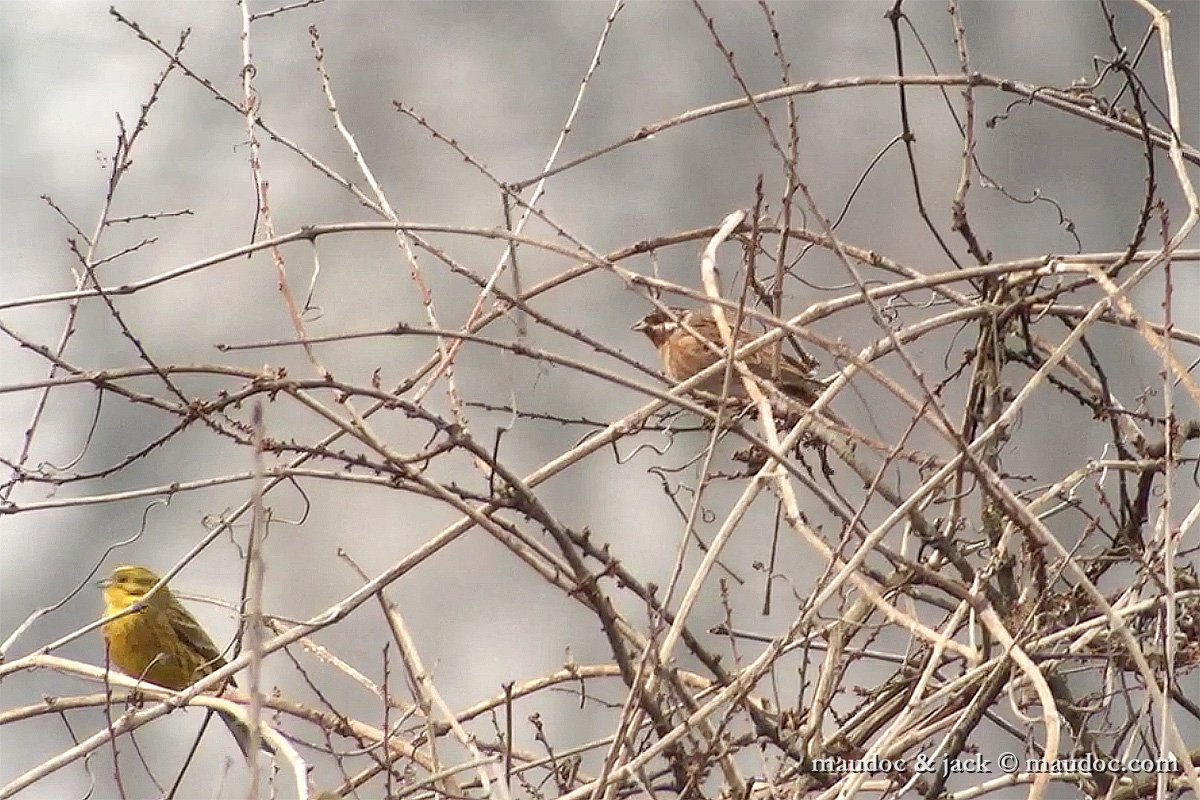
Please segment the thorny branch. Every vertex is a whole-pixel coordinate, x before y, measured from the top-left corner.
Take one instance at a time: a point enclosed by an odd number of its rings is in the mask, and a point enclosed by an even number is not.
[[[92,233],[47,197],[69,228],[78,268],[70,290],[0,299],[0,335],[38,360],[40,374],[6,378],[0,397],[31,398],[31,419],[12,452],[0,452],[0,518],[25,519],[232,490],[240,500],[215,512],[165,578],[186,584],[196,557],[243,559],[243,598],[225,605],[248,629],[222,669],[173,693],[65,655],[66,645],[95,634],[99,621],[41,640],[34,622],[65,607],[49,598],[0,644],[0,680],[32,682],[49,671],[94,688],[0,709],[0,734],[46,717],[89,731],[6,779],[2,799],[108,748],[123,792],[132,775],[117,745],[183,705],[236,715],[274,747],[288,774],[250,773],[299,796],[480,797],[847,797],[863,793],[968,798],[1016,784],[1042,798],[1069,784],[1082,796],[1143,797],[1200,791],[1199,708],[1180,683],[1200,667],[1200,589],[1195,528],[1200,520],[1200,332],[1179,309],[1172,269],[1200,261],[1189,240],[1200,214],[1188,167],[1200,161],[1184,127],[1169,17],[1142,0],[1147,30],[1133,58],[1107,3],[1099,8],[1113,51],[1087,85],[1036,86],[976,71],[971,4],[948,4],[955,68],[941,74],[902,0],[885,17],[897,74],[797,82],[773,8],[760,4],[781,85],[759,92],[710,7],[692,6],[737,91],[732,98],[652,123],[569,160],[561,155],[626,12],[613,5],[554,147],[535,176],[505,182],[460,140],[399,99],[394,116],[464,163],[500,197],[506,225],[486,227],[406,220],[337,94],[338,71],[315,25],[307,33],[320,93],[355,179],[283,134],[253,58],[251,33],[314,4],[305,1],[255,13],[241,3],[240,99],[189,63],[186,30],[172,49],[114,9],[114,17],[165,61],[132,128],[121,120]],[[673,230],[602,253],[569,230],[541,202],[559,177],[668,132],[721,114],[741,114],[759,131],[779,193],[771,196],[762,173],[746,193],[754,205],[704,229]],[[112,267],[160,242],[153,236],[106,254],[109,228],[177,221],[197,211],[112,213],[162,95],[184,79],[217,100],[244,127],[255,212],[250,242],[131,279]],[[981,225],[981,196],[1017,197],[997,184],[983,144],[1021,114],[1065,114],[1112,132],[1143,167],[1126,240],[1114,252],[1090,250],[1058,200],[1049,226],[1069,225],[1079,253],[1033,256]],[[890,86],[907,194],[932,260],[920,266],[857,241],[841,227],[891,146],[871,161],[833,222],[810,187],[801,98]],[[465,688],[429,653],[403,600],[467,540],[489,552],[506,591],[539,596],[535,622],[570,630],[568,655],[539,674],[518,674],[508,652],[476,652],[472,633],[455,642],[498,676],[492,692],[455,707]],[[403,523],[436,518],[438,527],[395,535],[386,557],[365,562],[360,539],[336,540],[338,570],[351,563],[354,581],[287,616],[269,593],[280,532],[333,503],[356,510],[346,526],[373,527],[362,511],[381,495],[403,498]],[[271,260],[278,326],[204,342],[211,364],[175,359],[136,320],[169,287],[216,283],[261,253]],[[637,308],[696,307],[715,318],[723,357],[694,376],[675,382],[651,354],[622,347],[619,327],[591,324],[553,302],[570,292],[618,289]],[[349,325],[358,309],[319,318],[337,306],[318,248],[375,238],[385,232],[423,320]],[[562,503],[555,485],[580,479],[594,494],[613,475],[679,515],[679,530],[664,531],[647,509],[640,538],[675,542],[665,587],[589,502]],[[359,222],[312,222],[280,234],[270,141],[372,215]],[[749,369],[752,354],[775,345],[810,349],[826,363],[824,391],[806,408],[779,401],[779,358],[768,376]],[[956,142],[957,185],[949,196],[933,189],[913,99],[942,91]],[[1085,767],[962,777],[915,767],[921,758],[948,764],[1004,749],[1050,762],[1089,755]],[[89,432],[76,457],[60,465],[43,456],[57,398],[88,398]],[[135,484],[120,479],[201,439],[223,450],[222,467]],[[93,366],[72,345],[85,308],[109,319],[133,359]],[[497,364],[604,397],[611,414],[563,401],[564,394],[503,391]],[[116,404],[143,415],[105,464],[94,462]],[[378,665],[326,644],[355,624],[378,634]],[[705,250],[685,280],[662,278],[658,258]],[[66,322],[48,342],[19,316],[61,308]],[[823,288],[800,274],[819,255],[833,263],[841,289]],[[541,464],[530,463],[523,436],[568,434]],[[1046,414],[1058,415],[1074,450],[1047,454]],[[580,737],[554,701],[568,696],[599,736]],[[771,613],[749,623],[747,594],[765,585]],[[1158,759],[1165,769],[1143,776],[1112,767],[1135,758]],[[349,713],[348,689],[371,698],[379,717]],[[1127,375],[1129,352],[1158,369],[1156,381]],[[291,287],[303,259],[313,260],[305,301]],[[983,104],[1016,95],[1006,112],[985,119]],[[496,244],[496,258],[482,268],[470,249]],[[247,667],[240,690],[207,693]],[[845,764],[875,758],[889,766],[858,772]],[[931,74],[912,74],[914,40]],[[1154,42],[1162,86],[1147,76]],[[298,497],[301,520],[282,518]],[[715,603],[723,622],[706,630]]]

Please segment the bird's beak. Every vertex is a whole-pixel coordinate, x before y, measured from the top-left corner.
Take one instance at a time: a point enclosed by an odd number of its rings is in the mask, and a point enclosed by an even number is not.
[[[643,318],[633,325],[629,330],[643,332],[647,330],[649,326],[647,320]]]
[[[96,587],[104,589],[110,588],[113,584],[112,579],[110,578],[105,578],[95,583]]]

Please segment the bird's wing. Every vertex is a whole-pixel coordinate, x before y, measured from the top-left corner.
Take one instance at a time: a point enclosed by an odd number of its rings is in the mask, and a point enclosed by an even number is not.
[[[194,679],[210,673],[226,664],[220,652],[209,636],[190,613],[172,596],[168,614],[172,627],[179,638],[190,652],[198,656],[202,664],[197,670]]]

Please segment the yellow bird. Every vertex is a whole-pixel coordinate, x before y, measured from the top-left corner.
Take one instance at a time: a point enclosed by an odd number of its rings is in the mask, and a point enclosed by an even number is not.
[[[212,640],[195,619],[177,600],[166,585],[146,600],[144,608],[102,625],[110,662],[123,673],[171,690],[181,690],[227,664]],[[108,578],[99,582],[106,605],[103,616],[111,616],[144,600],[147,594],[161,579],[150,570],[139,566],[118,566]],[[230,730],[243,753],[249,757],[250,730],[236,718],[217,713]],[[261,749],[274,752],[264,741]],[[227,685],[236,685],[231,677]]]

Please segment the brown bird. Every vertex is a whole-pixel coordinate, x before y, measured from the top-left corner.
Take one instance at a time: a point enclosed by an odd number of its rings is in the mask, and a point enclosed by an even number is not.
[[[684,381],[723,358],[724,348],[717,323],[708,312],[670,308],[671,314],[655,309],[631,328],[644,333],[657,348],[666,374],[675,381]],[[744,357],[742,361],[751,373],[771,382],[777,353],[779,353],[777,386],[786,395],[806,405],[812,404],[827,386],[824,382],[811,376],[819,363],[814,358],[801,350],[798,359],[780,351],[781,342],[774,342]],[[720,371],[697,387],[703,391],[719,395],[724,376]],[[730,385],[730,395],[744,399],[747,395],[743,382],[735,373]],[[739,347],[757,338],[758,334],[744,328],[736,332],[734,340]],[[698,336],[711,342],[717,348],[715,353]]]

